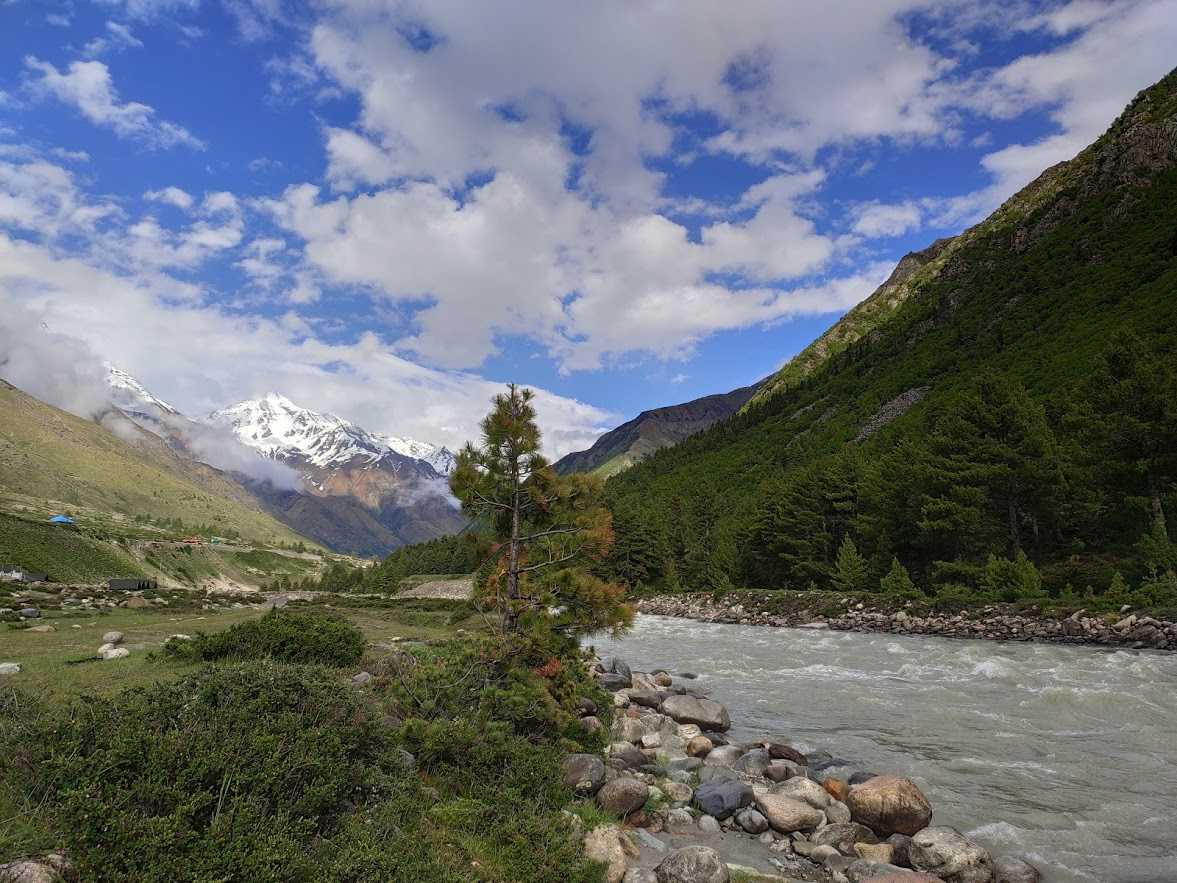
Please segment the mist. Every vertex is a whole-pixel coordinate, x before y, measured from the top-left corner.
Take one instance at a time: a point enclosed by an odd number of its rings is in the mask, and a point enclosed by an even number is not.
[[[107,382],[105,361],[82,339],[51,331],[42,315],[0,293],[0,378],[39,400],[80,417],[101,422],[106,429],[133,446],[138,440],[138,431],[120,420],[101,419],[117,409],[112,389]],[[269,459],[241,443],[228,429],[200,424],[178,415],[153,408],[151,413],[127,414],[131,422],[187,451],[192,458],[220,470],[236,473],[255,481],[268,483],[281,490],[302,490],[302,481],[296,470]]]

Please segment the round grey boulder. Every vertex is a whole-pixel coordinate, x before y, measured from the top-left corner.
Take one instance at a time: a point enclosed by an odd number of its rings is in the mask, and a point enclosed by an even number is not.
[[[848,856],[855,855],[854,844],[860,842],[870,844],[878,843],[878,839],[869,828],[854,822],[830,824],[815,832],[809,839],[815,845],[827,845],[832,847],[842,854]]]
[[[727,818],[739,810],[750,805],[753,800],[753,790],[747,783],[736,780],[715,780],[701,783],[695,790],[692,803],[703,812],[719,819]]]
[[[704,814],[700,817],[697,823],[699,828],[704,834],[711,835],[717,835],[721,833],[721,828],[718,820],[713,816]]]
[[[1039,871],[1022,858],[1007,856],[994,860],[996,883],[1040,883],[1041,875]]]
[[[769,827],[767,819],[758,811],[750,807],[741,810],[736,814],[735,820],[742,830],[753,835],[758,835],[767,831]]]
[[[124,633],[117,631],[107,631],[102,637],[102,643],[118,644],[122,642],[124,638]]]
[[[639,780],[627,777],[621,777],[603,785],[597,793],[596,797],[598,805],[604,810],[624,816],[642,807],[648,798],[649,794],[649,789],[647,785]]]
[[[734,770],[756,777],[763,777],[771,762],[767,749],[755,749],[745,753],[737,759],[733,765]]]
[[[745,752],[738,746],[718,746],[709,751],[704,759],[705,764],[715,766],[723,766],[733,768],[736,763],[744,756]]]
[[[911,863],[913,868],[939,877],[948,883],[994,883],[996,877],[994,864],[989,854],[985,849],[971,841],[956,829],[948,826],[927,827],[913,835],[910,850]]]
[[[40,610],[34,607],[27,607],[19,610],[19,616],[26,618],[40,618]]]
[[[595,794],[605,784],[605,766],[600,756],[593,754],[570,754],[565,758],[562,765],[564,784],[580,796]]]
[[[658,883],[729,883],[730,879],[729,871],[716,850],[702,846],[688,846],[670,853],[656,868],[655,872]]]
[[[609,747],[608,764],[616,769],[637,769],[647,764],[649,761],[639,748],[628,742],[614,742]]]

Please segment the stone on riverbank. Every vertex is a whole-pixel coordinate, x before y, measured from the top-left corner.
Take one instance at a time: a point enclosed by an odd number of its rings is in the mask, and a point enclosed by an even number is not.
[[[700,734],[690,738],[685,747],[686,754],[691,757],[706,757],[714,747],[712,741],[706,736]]]
[[[736,823],[747,833],[753,835],[758,835],[767,831],[769,827],[768,820],[758,811],[750,807],[742,810],[736,814],[735,819]]]
[[[805,803],[780,794],[768,793],[754,794],[754,800],[758,810],[765,816],[773,829],[781,833],[789,833],[814,829],[826,819],[822,812]]]
[[[938,876],[947,883],[993,883],[995,876],[994,863],[986,850],[971,841],[955,828],[943,826],[925,828],[912,836],[910,855],[913,869]]]
[[[599,755],[591,754],[570,754],[563,760],[563,780],[565,785],[581,796],[592,795],[599,791],[605,782],[606,772],[604,763]]]
[[[0,663],[0,675],[12,675],[19,674],[22,670],[22,666],[18,663],[9,662],[5,663]]]
[[[730,875],[727,867],[714,849],[702,846],[689,846],[670,853],[656,868],[655,872],[658,883],[729,883]]]
[[[859,843],[872,844],[878,844],[878,839],[869,828],[854,822],[829,824],[813,834],[810,838],[810,842],[818,846],[825,845],[831,846],[843,855],[850,856],[856,855],[854,845]]]
[[[771,788],[771,792],[805,803],[818,810],[825,810],[833,801],[829,794],[818,784],[809,779],[798,777],[793,777]]]
[[[627,864],[625,851],[621,842],[623,834],[617,825],[603,825],[586,834],[584,840],[584,853],[590,860],[602,863],[606,866],[605,879],[608,883],[621,883],[626,873]]]
[[[641,750],[631,743],[627,742],[614,742],[609,746],[608,765],[618,770],[637,769],[645,765],[649,762],[647,757],[643,754]]]
[[[596,797],[598,805],[603,809],[623,817],[643,806],[648,798],[649,794],[649,787],[639,780],[627,777],[622,777],[606,783],[599,790]]]
[[[755,749],[745,753],[739,757],[733,765],[733,769],[754,777],[763,777],[770,764],[768,752],[764,749]]]
[[[661,711],[679,723],[695,723],[705,730],[724,732],[730,729],[731,723],[729,714],[725,706],[715,701],[688,695],[673,695],[665,698],[661,705]]]
[[[886,837],[894,833],[912,835],[928,826],[932,816],[932,807],[916,785],[910,779],[891,776],[877,776],[851,789],[846,801],[854,821],[864,824],[881,837]]]
[[[739,810],[750,805],[753,799],[753,790],[749,784],[736,780],[725,780],[721,781],[709,781],[699,785],[695,790],[692,801],[702,812],[720,819],[728,818]]]
[[[767,747],[770,757],[774,760],[786,760],[803,767],[808,766],[809,761],[805,755],[791,746],[781,743],[770,743]]]
[[[994,861],[994,867],[996,883],[1040,883],[1041,875],[1037,869],[1021,858],[1008,856],[999,858]]]

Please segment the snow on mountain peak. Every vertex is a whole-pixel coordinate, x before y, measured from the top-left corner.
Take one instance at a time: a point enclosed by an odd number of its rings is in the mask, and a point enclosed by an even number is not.
[[[103,362],[106,372],[106,381],[111,390],[113,403],[122,410],[140,413],[145,412],[149,413],[154,409],[167,414],[175,415],[179,413],[173,406],[152,394],[133,376],[109,362]]]

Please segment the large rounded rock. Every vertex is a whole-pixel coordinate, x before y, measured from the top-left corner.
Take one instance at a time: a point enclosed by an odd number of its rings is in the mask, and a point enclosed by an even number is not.
[[[770,764],[770,759],[768,753],[765,749],[755,749],[745,753],[737,759],[733,765],[733,769],[754,777],[763,777]]]
[[[0,883],[57,883],[62,879],[54,869],[46,864],[29,860],[23,860],[0,865]]]
[[[850,856],[855,855],[854,847],[856,843],[877,844],[878,839],[869,828],[854,822],[830,824],[813,834],[809,841],[815,845],[830,845],[843,855]]]
[[[758,835],[768,830],[769,826],[768,820],[758,811],[750,807],[748,807],[737,813],[735,819],[737,824],[746,832],[753,835]]]
[[[601,667],[604,672],[619,675],[632,682],[632,670],[625,660],[620,657],[614,656],[610,656],[602,660]]]
[[[628,694],[631,703],[645,708],[658,709],[662,701],[662,694],[653,690],[631,689]]]
[[[700,734],[690,738],[685,747],[686,755],[693,757],[706,757],[714,747],[712,740],[705,736]]]
[[[632,682],[631,678],[626,676],[609,672],[602,672],[597,677],[599,685],[605,690],[611,692],[615,692],[630,687]]]
[[[794,777],[772,787],[773,792],[805,803],[819,810],[823,810],[833,802],[833,798],[817,783],[809,779],[801,777]]]
[[[102,640],[104,644],[107,643],[114,645],[121,643],[124,638],[124,634],[119,631],[109,631],[103,634]]]
[[[613,722],[611,734],[614,740],[637,744],[645,734],[645,729],[638,719],[622,715],[617,715]]]
[[[726,708],[721,704],[711,700],[689,695],[672,695],[664,699],[661,706],[661,711],[679,723],[695,723],[705,730],[726,731],[731,727],[730,717]]]
[[[695,790],[692,801],[702,812],[720,819],[724,819],[752,803],[753,793],[751,786],[744,782],[736,780],[714,780],[700,784]]]
[[[7,662],[5,663],[0,663],[0,675],[12,675],[19,674],[22,670],[21,663]]]
[[[996,878],[994,864],[988,852],[980,846],[974,843],[954,828],[946,826],[926,828],[912,835],[910,856],[913,869],[935,875],[948,883],[994,883]]]
[[[603,825],[586,834],[584,840],[584,849],[586,857],[593,861],[606,865],[605,880],[609,883],[621,883],[626,873],[626,856],[621,841],[622,833],[616,825]]]
[[[1039,871],[1023,859],[1009,856],[995,859],[994,864],[996,883],[1040,883],[1041,875]]]
[[[771,827],[778,832],[785,833],[814,829],[825,820],[823,813],[807,804],[783,795],[771,793],[754,794],[754,801],[758,809],[767,819]]]
[[[658,883],[729,883],[730,875],[727,867],[714,849],[702,846],[689,846],[670,853],[656,868],[655,872]]]
[[[621,777],[603,785],[597,793],[596,797],[598,805],[604,810],[624,816],[642,807],[647,801],[649,794],[649,789],[647,785],[639,780],[627,777]]]
[[[571,754],[564,759],[562,767],[564,784],[577,794],[582,796],[595,794],[605,783],[605,766],[600,756],[593,754]]]
[[[890,776],[877,776],[851,789],[845,801],[851,812],[853,820],[867,826],[882,838],[895,833],[912,835],[928,826],[932,816],[932,807],[917,786],[910,779]]]
[[[802,768],[791,762],[787,761],[774,761],[765,770],[764,776],[771,781],[779,783],[796,776],[801,775]]]
[[[722,766],[732,768],[735,764],[745,753],[739,746],[729,745],[721,745],[712,749],[707,755],[705,759],[705,764],[716,766]]]

